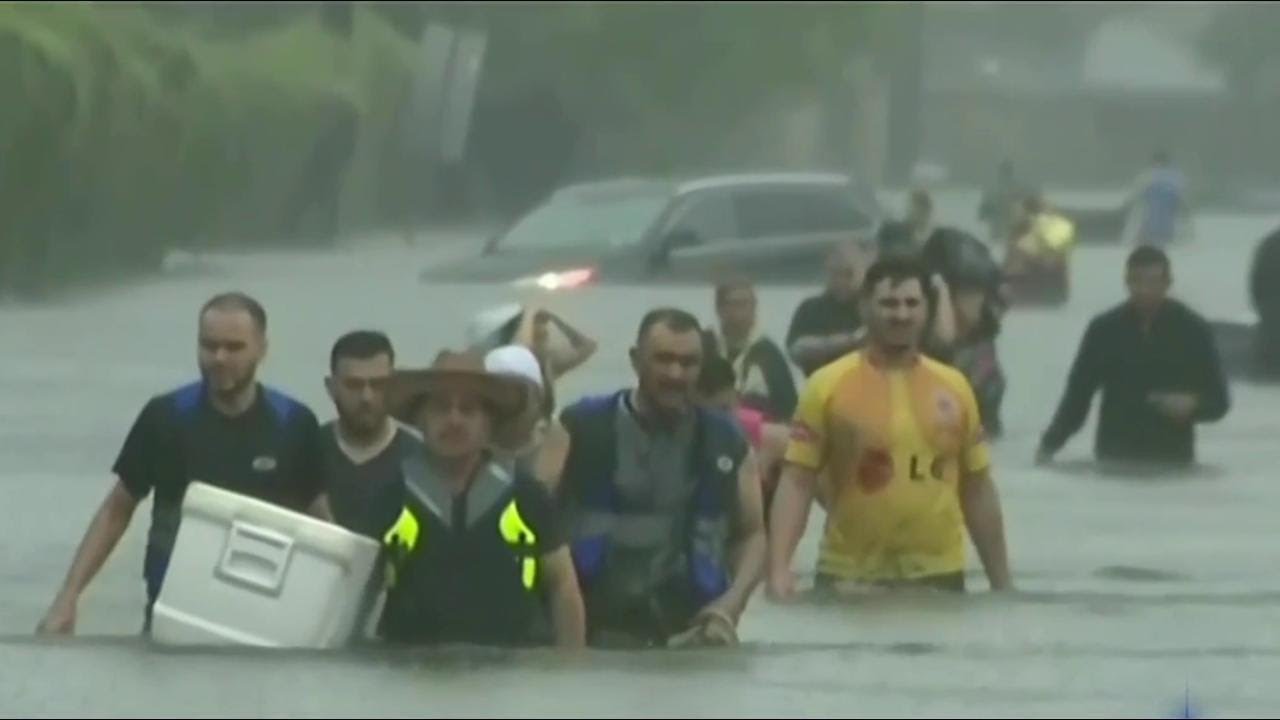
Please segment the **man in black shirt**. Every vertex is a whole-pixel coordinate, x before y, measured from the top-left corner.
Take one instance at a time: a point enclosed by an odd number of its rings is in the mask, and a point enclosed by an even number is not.
[[[387,596],[377,631],[390,642],[413,644],[460,643],[495,645],[526,645],[540,642],[537,632],[546,600],[557,646],[582,647],[585,638],[584,611],[572,559],[552,498],[542,484],[495,460],[489,450],[496,427],[521,418],[529,393],[517,378],[486,373],[483,357],[476,353],[445,353],[427,370],[395,372],[388,392],[389,406],[396,417],[414,423],[423,434],[423,448],[405,460],[402,510],[384,539]]]
[[[1066,390],[1057,412],[1040,445],[1037,461],[1047,462],[1084,423],[1095,392],[1101,387],[1102,402],[1095,446],[1097,459],[1178,464],[1194,463],[1194,423],[1219,421],[1229,410],[1228,390],[1209,325],[1186,305],[1167,297],[1171,276],[1169,260],[1161,249],[1143,246],[1132,252],[1126,264],[1130,300],[1094,319],[1087,330],[1071,370]]]
[[[325,487],[336,523],[349,530],[380,540],[399,512],[403,479],[402,464],[406,458],[418,451],[420,443],[414,432],[394,421],[389,415],[386,402],[387,387],[393,372],[394,348],[384,333],[362,330],[346,334],[334,344],[330,359],[331,375],[326,380],[326,387],[337,411],[337,418],[323,426],[321,434]]]
[[[182,503],[189,481],[199,481],[331,520],[321,485],[318,421],[306,405],[257,383],[256,371],[266,352],[266,314],[255,300],[237,292],[211,298],[199,313],[198,359],[202,380],[148,401],[129,433],[113,469],[118,480],[93,519],[76,554],[64,584],[39,628],[42,633],[73,633],[78,599],[124,534],[138,505],[154,490],[153,510],[144,566],[147,596],[144,628],[149,629],[151,608],[160,592],[178,530]]]
[[[789,356],[808,377],[823,366],[856,349],[861,342],[864,332],[861,320],[857,293],[865,267],[862,248],[854,243],[848,243],[836,249],[829,258],[827,285],[824,292],[801,303],[794,315],[786,337],[786,343]]]
[[[756,292],[752,284],[743,279],[721,283],[716,287],[715,302],[720,328],[709,328],[704,331],[704,356],[718,356],[728,361],[734,369],[736,389],[743,405],[762,413],[771,421],[789,422],[797,404],[797,391],[786,357],[771,338],[761,333],[758,325]]]

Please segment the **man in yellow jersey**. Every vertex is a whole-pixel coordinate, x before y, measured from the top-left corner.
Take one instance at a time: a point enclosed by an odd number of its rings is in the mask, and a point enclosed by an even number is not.
[[[990,460],[973,392],[961,372],[919,354],[919,344],[929,316],[931,293],[927,269],[915,258],[892,257],[879,260],[868,271],[861,291],[863,316],[868,328],[868,346],[836,361],[813,374],[800,400],[773,509],[768,590],[775,599],[789,599],[795,592],[791,561],[805,528],[811,506],[822,482],[828,515],[820,551],[816,586],[841,590],[848,586],[922,587],[964,591],[966,526],[994,590],[1011,588],[999,496],[990,475]]]

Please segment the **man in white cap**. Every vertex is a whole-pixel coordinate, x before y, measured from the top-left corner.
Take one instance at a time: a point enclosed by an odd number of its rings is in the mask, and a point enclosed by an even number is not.
[[[514,378],[524,385],[528,398],[524,412],[519,419],[506,425],[494,438],[494,445],[500,457],[512,463],[516,469],[537,479],[552,491],[556,489],[569,445],[568,433],[554,416],[554,399],[546,388],[538,360],[530,350],[520,345],[508,345],[489,351],[485,357],[485,368],[488,373]]]
[[[485,352],[508,345],[520,345],[532,351],[541,369],[542,384],[555,409],[555,385],[557,381],[589,360],[598,350],[597,342],[570,325],[557,315],[535,305],[524,306],[513,303],[484,311],[473,318],[466,331],[466,342],[471,349]],[[568,342],[567,346],[552,343],[550,330],[554,325]]]

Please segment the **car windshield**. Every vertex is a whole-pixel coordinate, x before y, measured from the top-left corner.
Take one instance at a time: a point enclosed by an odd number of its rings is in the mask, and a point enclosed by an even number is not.
[[[504,234],[497,245],[499,249],[530,250],[586,246],[603,248],[623,246],[639,242],[666,207],[672,193],[666,186],[656,184],[623,189],[604,187],[578,189],[562,191],[522,218]]]

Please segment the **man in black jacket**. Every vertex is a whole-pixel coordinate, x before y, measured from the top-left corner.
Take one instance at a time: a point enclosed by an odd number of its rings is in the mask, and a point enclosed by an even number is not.
[[[1130,300],[1094,319],[1088,327],[1071,370],[1064,396],[1052,423],[1042,438],[1037,460],[1046,463],[1082,425],[1087,416],[1095,391],[1102,388],[1102,401],[1094,454],[1100,460],[1189,464],[1194,462],[1194,424],[1219,420],[1227,413],[1230,400],[1212,334],[1206,321],[1182,303],[1167,297],[1171,276],[1169,260],[1161,249],[1143,246],[1133,251],[1126,264]]]
[[[715,291],[715,304],[720,326],[704,330],[704,356],[717,355],[728,361],[734,368],[738,393],[744,405],[760,412],[773,422],[788,422],[794,413],[797,401],[797,391],[786,356],[773,340],[761,332],[758,321],[755,287],[747,280],[737,279],[718,284]]]

